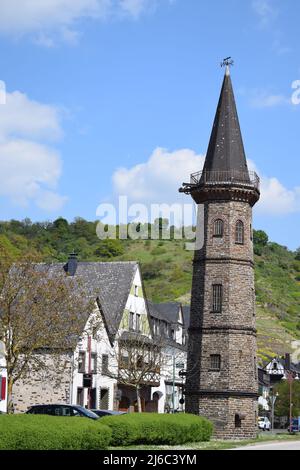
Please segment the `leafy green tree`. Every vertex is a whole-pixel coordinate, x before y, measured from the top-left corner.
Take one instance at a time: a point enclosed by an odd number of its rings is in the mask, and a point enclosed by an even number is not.
[[[296,254],[295,259],[299,261],[300,261],[300,247],[296,250]]]
[[[255,245],[266,246],[267,246],[269,240],[268,236],[264,231],[260,230],[258,231],[254,230],[253,235],[253,240]]]
[[[278,393],[278,397],[275,406],[275,412],[276,416],[289,416],[290,412],[290,388],[288,380],[283,380],[275,387],[275,393]],[[296,417],[300,416],[300,384],[298,380],[294,380],[292,386],[293,393],[292,394],[293,412],[293,416]]]
[[[122,255],[124,252],[124,248],[122,242],[119,240],[112,240],[108,239],[102,241],[99,246],[95,249],[94,253],[97,257],[104,258],[111,258]]]

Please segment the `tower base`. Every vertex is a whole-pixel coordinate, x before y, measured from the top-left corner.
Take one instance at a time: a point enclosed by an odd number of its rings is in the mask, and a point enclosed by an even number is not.
[[[239,397],[221,398],[189,396],[186,402],[186,412],[189,413],[202,416],[210,420],[214,426],[214,431],[213,438],[223,440],[236,440],[255,439],[258,435],[257,412],[257,399]]]

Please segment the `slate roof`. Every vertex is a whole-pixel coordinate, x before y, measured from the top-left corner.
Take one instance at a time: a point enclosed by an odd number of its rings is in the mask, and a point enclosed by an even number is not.
[[[239,122],[234,95],[230,74],[227,69],[224,79],[218,105],[209,144],[203,171],[208,172],[206,179],[207,181],[214,180],[215,176],[212,172],[240,172],[245,175],[245,183],[250,181],[244,147]]]
[[[179,309],[181,305],[180,303],[174,302],[165,303],[157,304],[148,301],[149,310],[152,317],[165,321],[169,323],[178,323],[178,315]]]
[[[110,340],[113,341],[118,330],[120,324],[136,271],[138,268],[138,262],[79,262],[75,274],[72,278],[79,281],[80,288],[85,292],[87,299],[97,301],[104,318]],[[65,263],[58,263],[49,265],[43,264],[38,265],[39,269],[46,269],[50,276],[63,272]],[[81,322],[79,329],[82,333],[89,316],[88,313],[81,318]]]
[[[181,306],[181,304],[177,302],[173,302],[158,304],[148,301],[148,306],[149,312],[151,319],[151,323],[152,327],[153,319],[157,319],[166,322],[169,326],[178,324],[179,309]],[[164,344],[172,346],[185,351],[187,347],[186,345],[181,345],[167,335],[167,336],[160,335],[160,340],[163,340]],[[189,326],[189,312],[189,307],[183,307],[183,330],[187,330]]]

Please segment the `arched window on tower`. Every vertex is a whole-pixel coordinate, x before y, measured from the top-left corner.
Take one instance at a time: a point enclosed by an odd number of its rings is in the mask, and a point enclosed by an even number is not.
[[[235,243],[238,244],[243,245],[244,243],[244,223],[240,220],[238,221],[237,221],[235,229]]]
[[[213,230],[213,236],[216,238],[222,238],[224,234],[224,224],[223,220],[219,219],[218,219],[214,221]]]

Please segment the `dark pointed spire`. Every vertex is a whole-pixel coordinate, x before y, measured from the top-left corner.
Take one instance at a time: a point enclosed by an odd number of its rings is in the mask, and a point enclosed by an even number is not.
[[[234,179],[235,174],[239,180],[249,181],[249,175],[242,137],[239,122],[234,95],[230,74],[229,64],[227,64],[220,97],[205,162],[204,167],[204,172],[206,181],[212,181],[219,178],[222,172],[221,180],[225,181]]]

